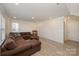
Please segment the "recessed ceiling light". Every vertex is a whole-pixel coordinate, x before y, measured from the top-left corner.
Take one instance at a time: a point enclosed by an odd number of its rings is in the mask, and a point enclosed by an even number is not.
[[[31,18],[34,19],[34,17]]]
[[[16,5],[19,5],[19,3],[16,3]]]

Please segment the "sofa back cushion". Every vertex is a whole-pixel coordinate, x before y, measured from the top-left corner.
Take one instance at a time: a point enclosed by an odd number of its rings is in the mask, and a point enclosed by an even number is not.
[[[21,34],[18,32],[10,32],[9,37],[13,39],[14,40],[16,40],[17,37],[21,37]]]
[[[14,33],[10,32],[9,34],[9,38],[15,39],[15,37]]]
[[[29,32],[20,32],[21,36],[27,35],[31,35],[31,33]]]
[[[31,32],[20,32],[21,36],[26,40],[31,38]]]
[[[10,32],[9,37],[13,39],[14,40],[18,40],[15,38],[20,37],[21,37],[26,40],[31,39],[31,32]]]
[[[15,42],[12,38],[9,38],[7,42],[6,42],[4,46],[7,50],[11,50],[16,48],[17,46]]]
[[[31,36],[29,35],[26,35],[22,36],[25,40],[31,39]]]
[[[16,37],[16,40],[15,41],[18,46],[24,44],[25,40],[20,36]]]

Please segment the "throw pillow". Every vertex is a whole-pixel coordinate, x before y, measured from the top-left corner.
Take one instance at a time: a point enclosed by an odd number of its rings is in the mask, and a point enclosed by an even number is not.
[[[7,42],[5,43],[4,47],[9,50],[15,49],[17,46],[15,42],[15,41],[10,38],[9,38]]]

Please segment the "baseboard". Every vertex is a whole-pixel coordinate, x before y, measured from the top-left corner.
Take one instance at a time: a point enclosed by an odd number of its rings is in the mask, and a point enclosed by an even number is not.
[[[79,44],[79,42],[74,40],[69,40],[71,41]]]
[[[48,39],[44,37],[38,37],[41,39],[45,39],[45,41],[54,42],[60,45],[62,45],[64,44],[53,40]]]

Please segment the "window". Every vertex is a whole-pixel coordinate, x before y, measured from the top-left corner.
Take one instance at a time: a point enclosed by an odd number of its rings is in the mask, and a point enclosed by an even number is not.
[[[5,39],[5,19],[1,13],[0,14],[0,44],[1,46],[4,41]]]
[[[19,24],[17,23],[12,23],[12,32],[18,32],[19,30]]]

